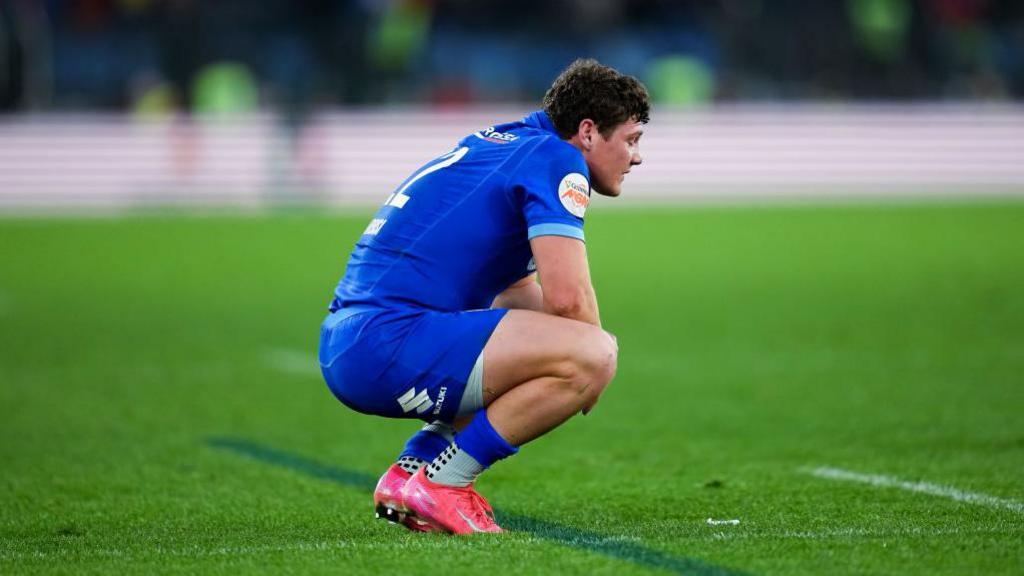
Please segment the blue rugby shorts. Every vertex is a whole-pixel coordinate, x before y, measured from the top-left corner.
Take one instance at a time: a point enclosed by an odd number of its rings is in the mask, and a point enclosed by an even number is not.
[[[396,418],[417,418],[427,421],[441,420],[449,423],[458,416],[470,375],[492,333],[507,311],[502,308],[449,313],[420,309],[344,308],[327,316],[321,327],[319,359],[323,375],[332,393],[346,406],[363,413]],[[481,407],[477,405],[463,408],[471,411]]]

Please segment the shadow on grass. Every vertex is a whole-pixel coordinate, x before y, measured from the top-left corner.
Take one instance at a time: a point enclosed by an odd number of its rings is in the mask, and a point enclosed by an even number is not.
[[[647,567],[666,570],[674,573],[701,576],[742,576],[746,573],[707,564],[695,559],[672,555],[615,538],[539,519],[507,512],[502,510],[496,510],[496,514],[503,527],[510,530],[525,532],[537,537],[570,547],[584,550]],[[208,439],[207,443],[213,447],[230,451],[266,463],[296,471],[308,476],[367,491],[374,490],[377,477],[360,472],[324,464],[299,455],[275,449],[244,439],[219,437]]]

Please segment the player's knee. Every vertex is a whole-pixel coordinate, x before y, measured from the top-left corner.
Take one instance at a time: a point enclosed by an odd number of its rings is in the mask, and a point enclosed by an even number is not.
[[[596,346],[594,354],[594,376],[596,381],[605,387],[613,379],[617,370],[618,348],[614,341],[602,332],[601,336],[597,341],[601,343]]]
[[[601,344],[598,352],[599,356],[595,374],[595,379],[596,389],[592,395],[595,400],[612,381],[617,371],[618,353],[618,344],[602,331],[600,340]]]
[[[614,377],[617,369],[618,348],[614,340],[601,330],[594,328],[583,343],[578,352],[576,377],[574,383],[576,390],[588,400],[596,400]]]

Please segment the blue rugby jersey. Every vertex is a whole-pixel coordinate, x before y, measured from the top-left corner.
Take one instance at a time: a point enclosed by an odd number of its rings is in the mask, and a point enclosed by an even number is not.
[[[354,306],[423,308],[441,311],[457,311],[487,308],[499,293],[534,270],[529,240],[536,236],[559,235],[584,240],[583,217],[590,198],[589,172],[581,152],[559,137],[547,115],[540,110],[517,122],[498,125],[464,137],[452,151],[427,163],[405,180],[387,199],[357,242],[335,294],[330,310]]]

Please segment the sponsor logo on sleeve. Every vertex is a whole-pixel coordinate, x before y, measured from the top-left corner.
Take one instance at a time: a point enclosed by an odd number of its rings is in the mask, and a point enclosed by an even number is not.
[[[504,144],[517,140],[519,138],[515,134],[498,132],[492,127],[487,128],[487,129],[474,133],[474,136],[493,143]]]
[[[575,216],[583,218],[590,201],[590,190],[589,183],[584,175],[574,172],[566,175],[561,181],[558,191],[559,199],[566,210]]]

